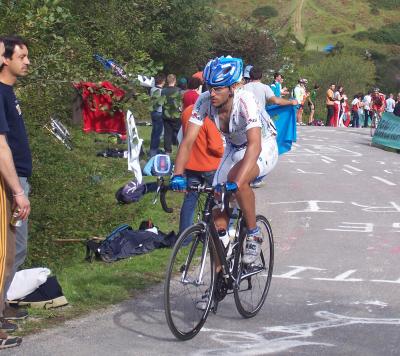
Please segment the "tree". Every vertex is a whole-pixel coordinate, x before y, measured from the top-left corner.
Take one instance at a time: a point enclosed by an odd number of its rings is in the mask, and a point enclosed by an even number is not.
[[[312,86],[316,83],[322,88],[320,94],[317,98],[317,114],[322,115],[325,109],[325,98],[324,94],[331,83],[343,86],[348,97],[350,99],[357,93],[364,92],[372,87],[375,82],[376,71],[375,66],[372,61],[366,60],[359,56],[346,54],[339,54],[334,56],[328,56],[320,62],[299,68],[300,76],[308,79],[309,85]]]
[[[212,45],[211,49],[214,56],[230,55],[242,58],[246,64],[251,64],[260,68],[264,71],[274,67],[277,56],[277,46],[275,41],[269,32],[255,27],[249,22],[228,17],[224,19],[222,18],[215,20],[211,34]]]

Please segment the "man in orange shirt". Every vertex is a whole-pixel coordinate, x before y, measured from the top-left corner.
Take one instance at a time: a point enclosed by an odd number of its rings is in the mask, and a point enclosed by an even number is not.
[[[199,183],[211,186],[212,184],[215,172],[219,166],[221,157],[223,156],[224,150],[222,138],[220,133],[214,123],[207,117],[192,147],[189,159],[185,167],[185,172],[187,180],[187,186],[199,184]],[[187,192],[185,196],[180,215],[180,221],[179,232],[181,233],[185,229],[193,224],[193,220],[198,197],[198,192]],[[182,127],[184,136],[193,109],[193,105],[189,105],[182,113]]]

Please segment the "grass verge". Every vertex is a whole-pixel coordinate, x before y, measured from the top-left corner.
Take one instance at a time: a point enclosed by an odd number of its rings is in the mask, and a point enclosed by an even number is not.
[[[159,203],[152,205],[153,193],[145,195],[139,202],[127,205],[118,205],[114,197],[115,191],[132,178],[132,173],[128,172],[126,159],[97,157],[96,153],[107,148],[125,148],[110,141],[108,135],[90,134],[83,134],[80,128],[70,128],[75,148],[71,152],[39,126],[34,126],[28,122],[28,127],[34,159],[34,174],[31,181],[32,189],[31,199],[32,209],[29,224],[29,254],[24,267],[49,267],[57,277],[70,304],[68,307],[48,310],[29,309],[31,318],[20,324],[20,334],[24,335],[54,326],[66,320],[122,301],[134,296],[136,292],[163,280],[170,249],[157,250],[145,255],[137,256],[110,264],[97,261],[90,263],[84,261],[85,251],[84,243],[59,243],[54,240],[70,238],[79,238],[84,239],[94,236],[105,236],[120,224],[126,223],[137,229],[141,221],[150,219],[164,232],[177,231],[180,207],[183,196],[179,194],[169,194],[168,199],[169,203],[174,209],[174,214],[165,214]],[[139,134],[144,140],[144,147],[148,147],[151,127],[139,127]],[[154,181],[155,177],[146,177],[145,180]]]

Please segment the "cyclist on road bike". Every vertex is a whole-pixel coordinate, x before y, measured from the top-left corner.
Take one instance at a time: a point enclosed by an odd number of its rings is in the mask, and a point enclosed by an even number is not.
[[[372,106],[371,105],[372,111],[373,111],[377,113],[379,120],[382,116],[382,114],[385,110],[386,106],[386,102],[385,95],[381,93],[380,92],[379,88],[374,88],[373,92],[371,96],[371,100]]]
[[[278,158],[278,150],[276,140],[276,129],[265,109],[260,109],[252,93],[244,90],[241,83],[243,68],[242,60],[238,58],[226,57],[222,56],[209,61],[203,72],[204,81],[209,89],[200,95],[193,109],[186,132],[177,154],[174,173],[171,183],[172,190],[186,190],[186,180],[183,174],[191,149],[206,116],[212,119],[226,140],[226,148],[219,167],[214,177],[213,185],[227,183],[227,189],[235,191],[237,200],[245,218],[247,226],[247,235],[243,263],[253,263],[260,254],[262,239],[261,233],[256,224],[255,201],[255,195],[249,184],[255,180],[262,180],[276,165]],[[214,219],[217,230],[227,229],[228,217],[226,213],[218,212]]]

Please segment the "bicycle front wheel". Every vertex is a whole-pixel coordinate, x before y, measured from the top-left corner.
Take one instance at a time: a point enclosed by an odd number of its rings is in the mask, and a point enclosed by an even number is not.
[[[245,237],[242,239],[240,248],[236,251],[235,258],[235,265],[237,269],[235,276],[238,282],[238,287],[234,289],[234,297],[236,306],[239,313],[246,318],[254,317],[259,312],[265,301],[271,283],[274,260],[274,246],[272,230],[268,220],[263,216],[257,214],[256,222],[261,231],[263,239],[260,256],[254,263],[245,265],[241,262],[245,241]]]
[[[175,246],[172,252],[167,271],[164,292],[164,303],[166,319],[171,332],[180,340],[187,340],[192,338],[198,333],[205,322],[211,305],[214,288],[215,270],[210,238],[203,225],[197,224],[188,228],[182,233]]]

